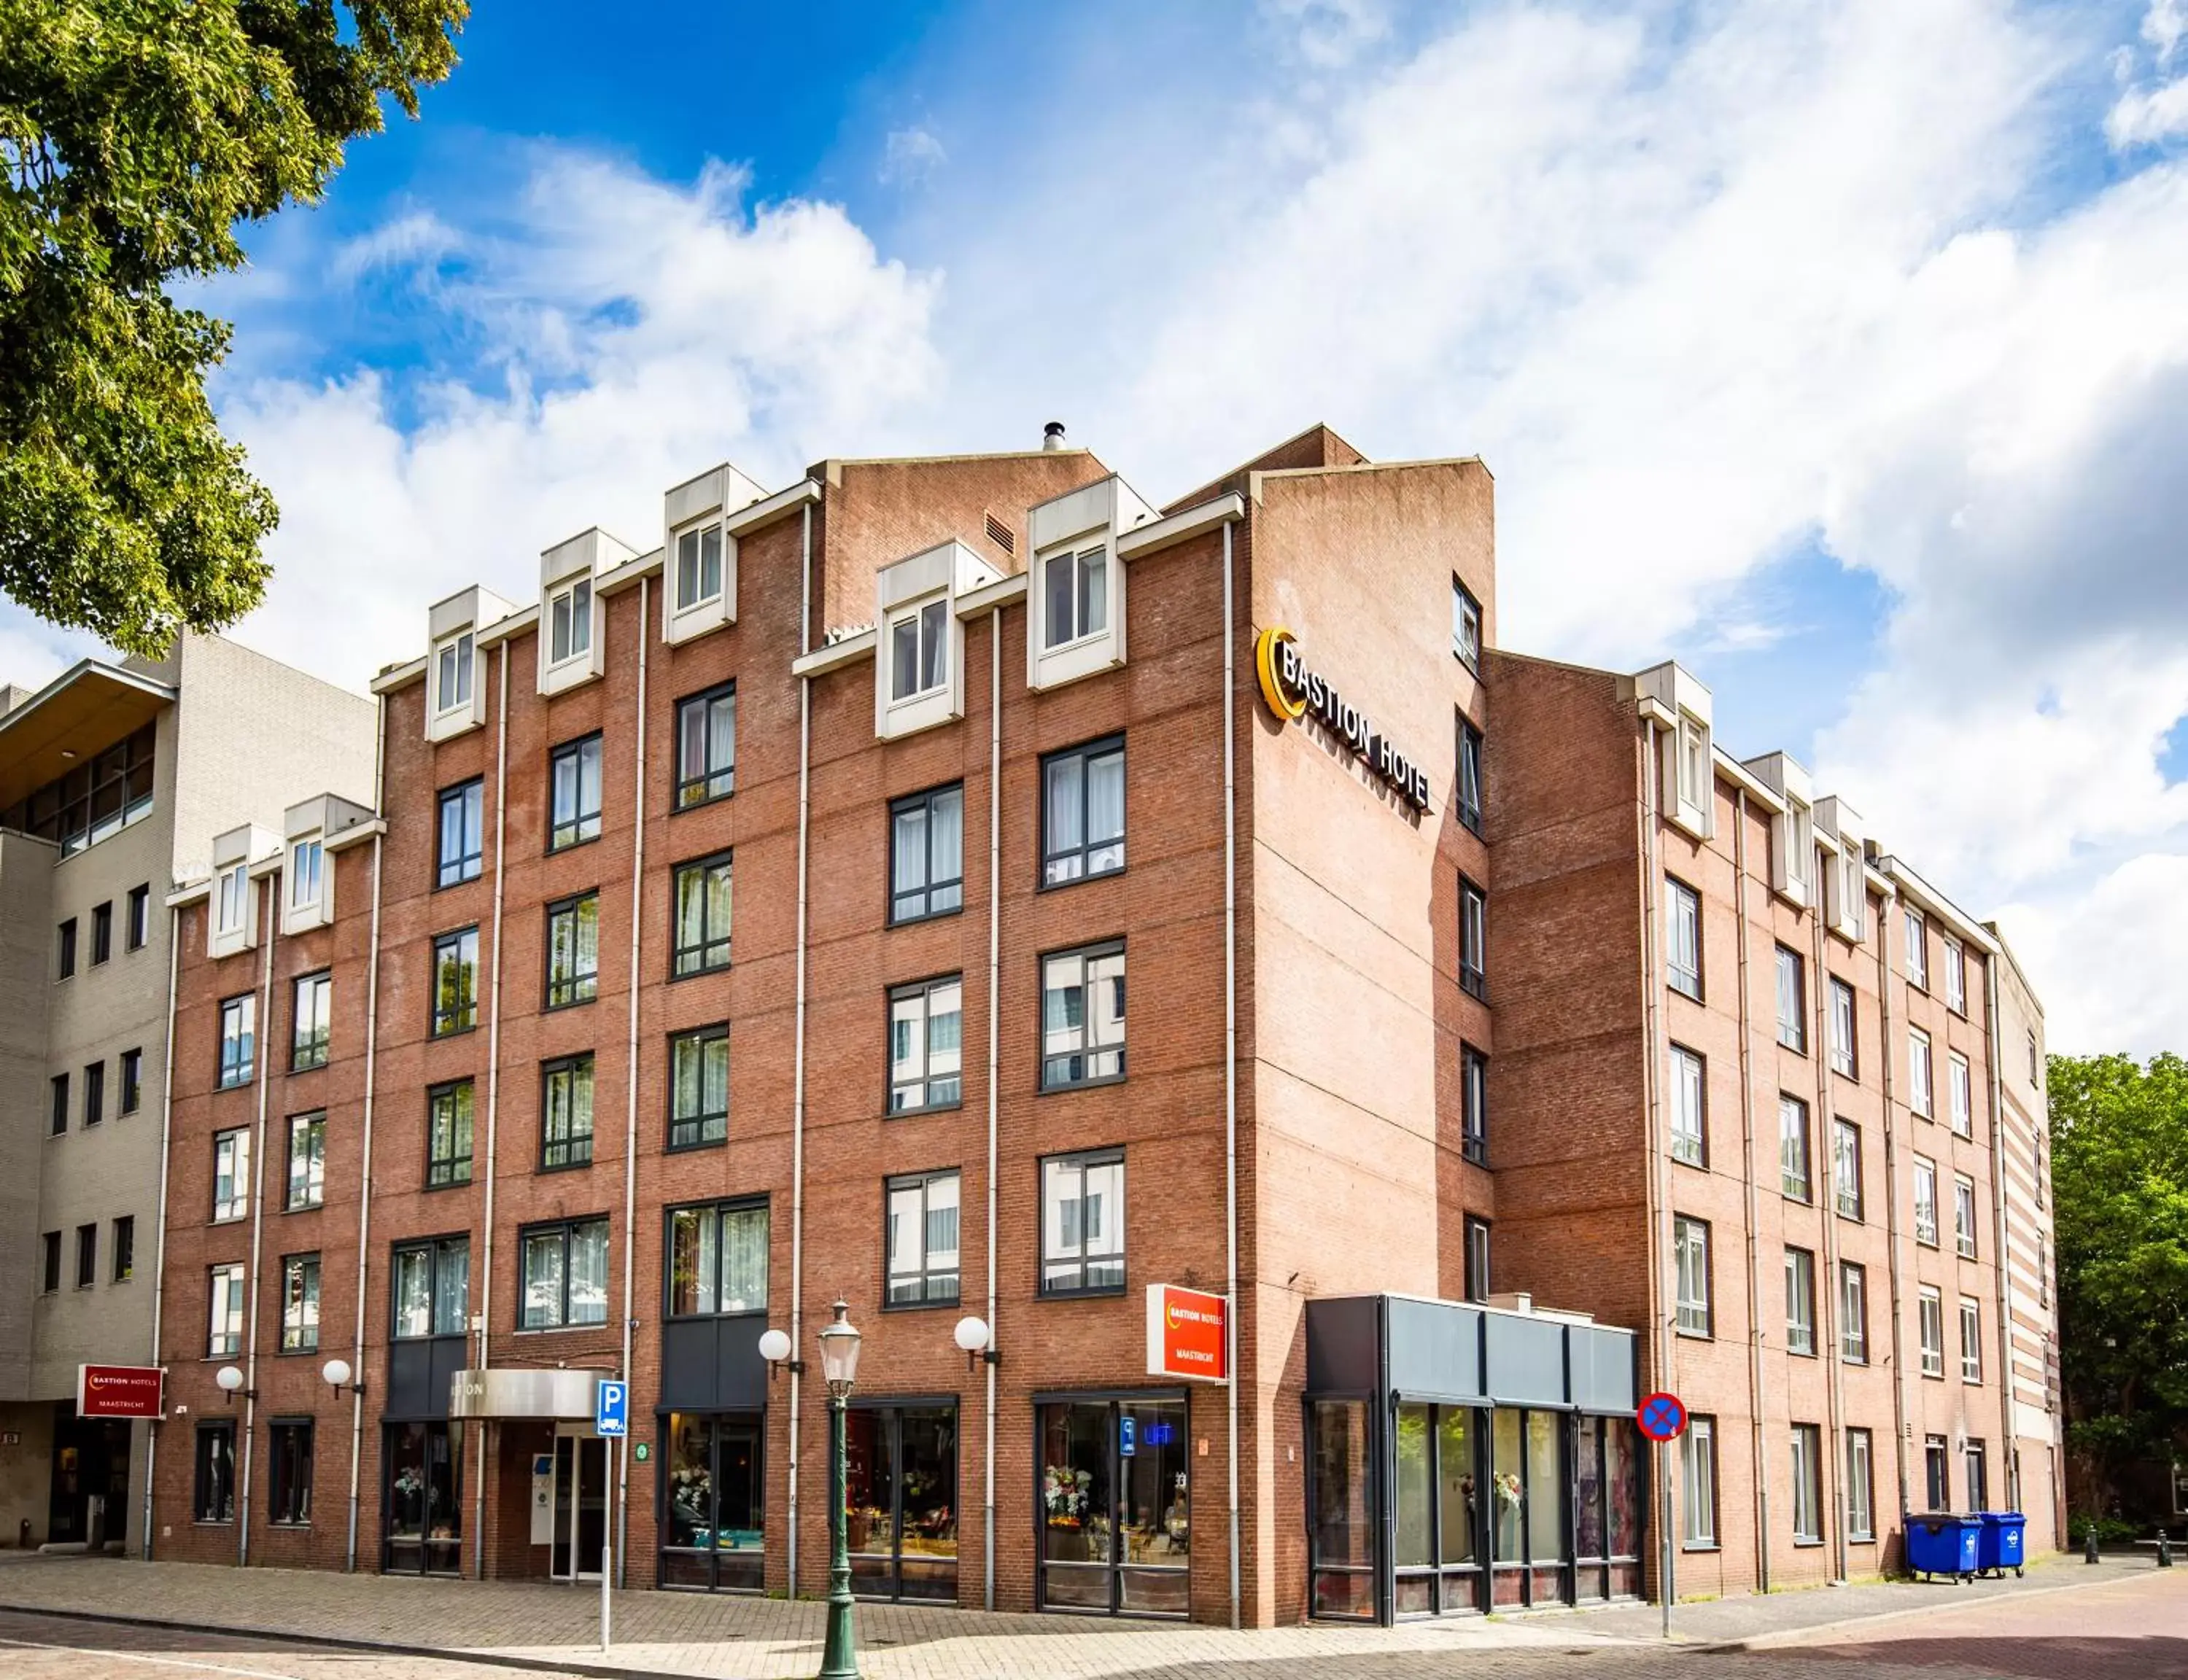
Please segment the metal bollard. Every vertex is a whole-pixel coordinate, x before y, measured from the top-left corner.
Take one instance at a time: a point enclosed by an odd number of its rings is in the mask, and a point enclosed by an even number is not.
[[[2095,1525],[2093,1520],[2085,1533],[2084,1560],[2086,1564],[2095,1564],[2100,1563],[2098,1536]]]
[[[2157,1531],[2157,1566],[2160,1568],[2169,1568],[2174,1565],[2170,1542],[2166,1530],[2162,1528]]]

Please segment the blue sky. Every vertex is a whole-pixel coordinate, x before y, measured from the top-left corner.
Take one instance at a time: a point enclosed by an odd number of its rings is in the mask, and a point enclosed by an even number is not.
[[[826,454],[1029,447],[1052,417],[1159,499],[1319,419],[1378,458],[1480,453],[1499,484],[1499,639],[1513,647],[1631,669],[1676,655],[1715,689],[1720,741],[1741,754],[1789,748],[1973,911],[2002,916],[2068,1047],[2154,1047],[2188,1014],[2174,955],[2188,928],[2188,0],[2014,5],[2004,0],[1642,0],[1628,6],[1271,0],[1177,5],[595,6],[481,3],[450,84],[426,95],[424,119],[358,145],[324,206],[253,231],[251,270],[202,291],[239,329],[216,400],[284,507],[274,593],[242,637],[347,682],[416,650],[426,601],[476,580],[525,597],[539,549],[595,521],[650,546],[662,488],[726,456],[769,482]],[[81,648],[0,606],[0,664],[19,680],[43,678]]]

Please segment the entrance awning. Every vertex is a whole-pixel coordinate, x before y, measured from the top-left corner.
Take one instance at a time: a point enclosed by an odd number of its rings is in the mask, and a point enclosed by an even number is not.
[[[518,1418],[590,1421],[595,1418],[597,1384],[608,1373],[589,1369],[483,1368],[459,1370],[452,1377],[448,1414],[450,1418]]]

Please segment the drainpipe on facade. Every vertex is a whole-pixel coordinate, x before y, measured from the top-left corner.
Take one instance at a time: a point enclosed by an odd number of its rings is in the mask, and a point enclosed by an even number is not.
[[[1999,1010],[1998,955],[1985,956],[1985,1043],[1988,1068],[1991,1182],[1994,1229],[1993,1265],[1996,1274],[1998,1365],[2003,1453],[2010,1509],[2022,1509],[2019,1463],[2014,1418],[2015,1374],[2012,1349],[2010,1218],[2005,1192],[2005,1131],[2000,1057],[2004,1051],[1998,1031]]]
[[[1658,990],[1661,976],[1659,882],[1661,877],[1658,792],[1661,767],[1659,732],[1652,721],[1644,719],[1641,756],[1644,786],[1642,808],[1643,967],[1645,1114],[1649,1164],[1646,1180],[1648,1229],[1655,1253],[1646,1270],[1649,1317],[1652,1328],[1653,1390],[1672,1387],[1672,1340],[1677,1331],[1672,1316],[1666,1312],[1665,1268],[1678,1266],[1672,1240],[1666,1164],[1661,1135],[1661,1064],[1665,1057]],[[1655,1447],[1661,1595],[1667,1621],[1675,1591],[1675,1548],[1672,1533],[1670,1454],[1662,1446]]]
[[[506,748],[509,683],[509,640],[505,636],[497,647],[494,866],[491,913],[493,965],[488,984],[488,1026],[482,1262],[478,1318],[478,1367],[488,1368],[495,1189],[505,834]],[[480,1418],[475,1511],[474,1578],[485,1579],[484,1522],[491,1421]]]
[[[627,1068],[623,1240],[623,1319],[619,1371],[629,1395],[632,1373],[634,1293],[634,1217],[640,1012],[640,973],[645,822],[647,674],[650,629],[650,578],[641,577],[638,639],[632,897]],[[628,1507],[629,1435],[626,1432],[617,1441],[617,1536],[615,1547],[616,1587],[626,1587],[628,1572]]]
[[[240,1565],[248,1566],[249,1558],[257,1394],[257,1371],[268,1111],[269,1095],[271,987],[283,872],[277,869],[262,882],[266,917],[260,992],[253,1046],[257,1086],[257,1157],[253,1163],[252,1209],[248,1314],[245,1333],[245,1414],[237,1523]]]
[[[1895,1457],[1903,1553],[1906,1515],[1910,1509],[1903,1316],[1903,1257],[1898,1221],[1900,1202],[1898,1175],[1898,1131],[1894,1122],[1896,1057],[1892,1033],[1889,953],[1892,912],[1897,893],[1888,889],[1881,897],[1877,912],[1876,950],[1880,1003],[1880,1046],[1886,1169],[1886,1190],[1893,1379]]]
[[[802,1287],[804,1159],[806,984],[810,761],[810,705],[812,678],[806,676],[800,683],[798,831],[795,947],[792,1148],[792,1257],[787,1490],[787,1596],[796,1598],[799,1502],[799,1412],[802,1391]],[[809,651],[812,604],[812,508],[809,501],[802,510],[801,560],[802,575],[800,657]]]
[[[999,604],[990,612],[991,667],[989,840],[989,936],[987,1091],[986,1245],[988,1354],[997,1352],[997,1190],[999,1109],[1000,951],[1000,786],[1001,764],[1001,610]],[[997,1417],[997,1364],[992,1356],[985,1360],[985,1429],[984,1457],[984,1609],[995,1610],[995,1459]]]
[[[1838,1243],[1836,1193],[1836,1133],[1830,1086],[1826,941],[1822,914],[1822,870],[1817,848],[1811,847],[1810,879],[1816,886],[1816,902],[1808,913],[1812,926],[1811,1046],[1817,1097],[1814,1135],[1825,1142],[1820,1158],[1824,1168],[1819,1204],[1823,1217],[1825,1277],[1819,1285],[1827,1340],[1823,1353],[1829,1361],[1830,1448],[1826,1464],[1833,1494],[1835,1584],[1845,1584],[1848,1571],[1847,1522],[1848,1491],[1846,1470],[1842,1277]]]
[[[1225,846],[1225,1057],[1227,1260],[1226,1355],[1227,1417],[1228,1572],[1230,1626],[1236,1630],[1241,1624],[1239,1478],[1239,1374],[1238,1367],[1238,1267],[1236,912],[1235,673],[1233,525],[1227,519],[1223,526],[1223,755]]]
[[[1770,1579],[1770,1510],[1766,1440],[1764,1357],[1751,1049],[1752,1018],[1746,845],[1747,802],[1744,786],[1735,790],[1734,888],[1735,891],[1738,1043],[1737,1070],[1740,1080],[1750,1367],[1751,1463],[1756,1498],[1757,1587],[1767,1593]]]
[[[352,1413],[347,1525],[346,1572],[354,1573],[357,1568],[362,1445],[364,1430],[365,1302],[368,1292],[371,1176],[375,1108],[376,1034],[384,834],[374,837],[369,943],[358,1221],[358,1253],[352,1358]],[[384,810],[380,771],[375,769],[375,810]],[[385,702],[381,699],[381,724],[384,741]]]
[[[177,1006],[181,912],[179,908],[170,910],[170,961],[163,1066],[158,1202],[155,1216],[155,1266],[152,1296],[150,1364],[160,1367],[164,1288],[164,1262],[167,1228],[166,1210],[171,1154],[174,1024]],[[155,1418],[147,1429],[146,1470],[140,1549],[145,1561],[153,1557],[155,1474],[161,1418]]]

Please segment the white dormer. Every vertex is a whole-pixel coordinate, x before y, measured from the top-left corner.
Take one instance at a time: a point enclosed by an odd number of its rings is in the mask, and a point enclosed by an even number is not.
[[[635,550],[595,527],[543,552],[539,629],[539,691],[544,696],[558,693],[601,676],[604,668],[605,605],[594,589],[595,576],[635,557]]]
[[[1708,839],[1712,834],[1715,804],[1711,691],[1673,661],[1638,674],[1634,681],[1638,693],[1658,708],[1654,722],[1669,736],[1664,744],[1661,798],[1664,817],[1700,839]]]
[[[1823,896],[1824,915],[1830,930],[1858,944],[1865,936],[1867,896],[1864,826],[1858,813],[1836,795],[1819,800],[1814,809],[1817,826],[1837,840],[1837,856],[1827,860]]]
[[[257,889],[253,865],[279,859],[284,847],[280,837],[252,823],[222,832],[211,843],[213,877],[208,897],[208,957],[219,958],[251,948],[256,944]]]
[[[668,491],[664,496],[663,595],[663,638],[674,645],[736,622],[737,612],[736,538],[725,527],[726,516],[763,499],[762,487],[725,463]]]
[[[1157,518],[1156,511],[1119,477],[1113,476],[1035,506],[1029,511],[1028,681],[1036,690],[1053,687],[1123,664],[1125,658],[1126,579],[1117,550],[1118,536]]]
[[[281,932],[285,937],[333,922],[335,914],[335,869],[326,843],[356,824],[371,820],[370,810],[331,794],[324,794],[288,808],[285,814]]]
[[[1818,903],[1812,777],[1806,768],[1781,751],[1745,761],[1743,767],[1782,799],[1785,809],[1772,816],[1770,854],[1771,882],[1774,891],[1803,909]]]
[[[1001,578],[1002,574],[962,544],[954,539],[882,568],[877,577],[875,654],[877,736],[892,739],[961,718],[964,710],[964,636],[955,607],[958,598]]]
[[[483,588],[473,586],[433,605],[429,614],[429,651],[426,667],[426,739],[434,742],[445,741],[482,724],[486,716],[484,684],[477,641],[479,632],[511,612],[511,605]]]

